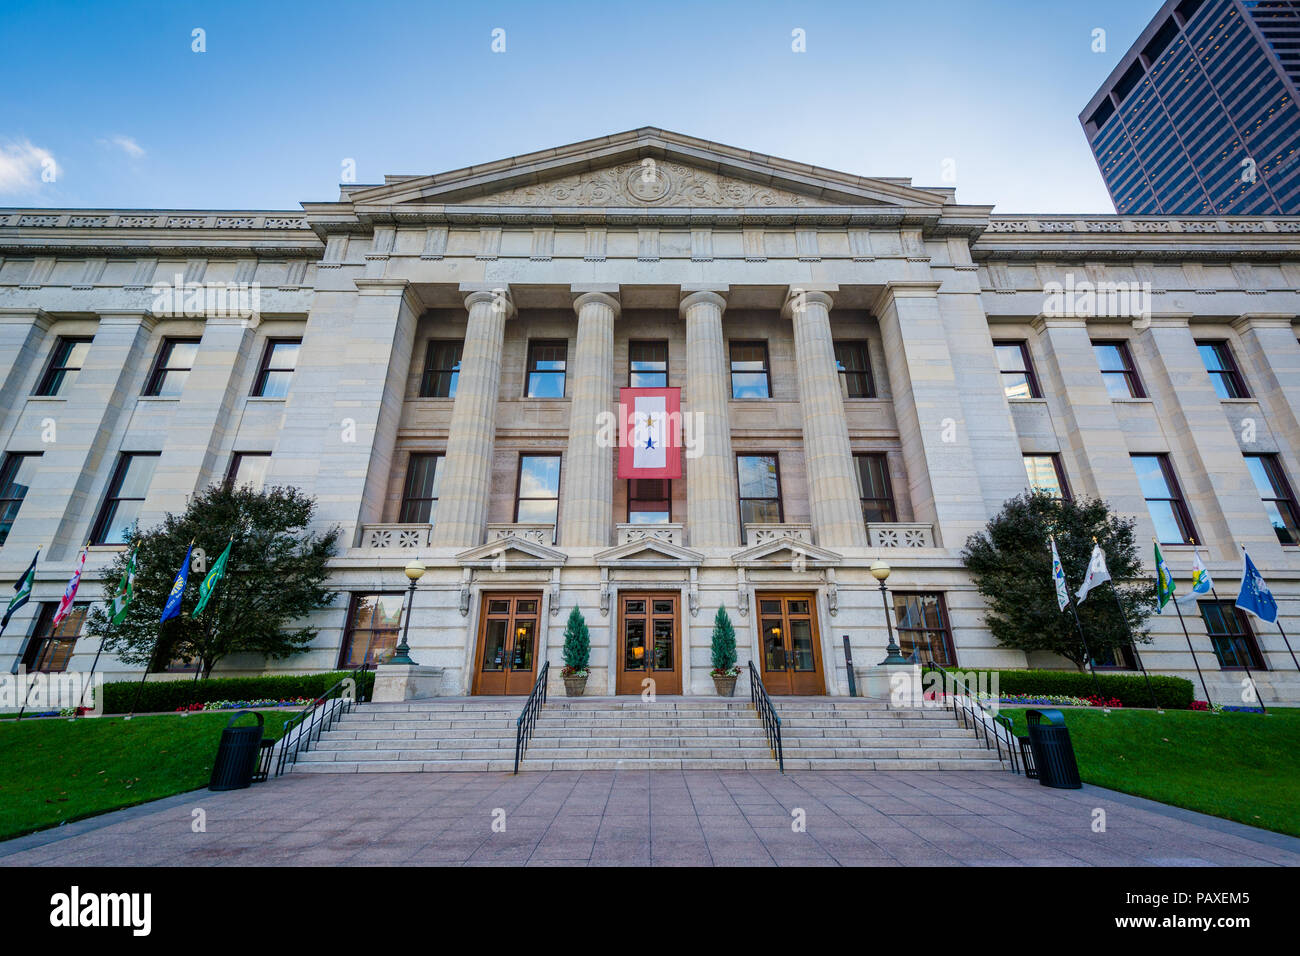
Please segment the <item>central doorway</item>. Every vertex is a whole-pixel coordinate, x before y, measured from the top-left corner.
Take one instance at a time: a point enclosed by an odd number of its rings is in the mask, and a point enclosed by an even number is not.
[[[824,695],[826,691],[822,668],[816,613],[815,596],[811,593],[760,593],[756,597],[759,605],[762,647],[763,681],[766,690],[773,695]]]
[[[493,592],[483,595],[473,694],[528,696],[535,682],[537,633],[541,595],[535,592],[513,594]]]
[[[619,597],[619,667],[616,694],[641,694],[645,688],[644,681],[652,679],[655,695],[675,695],[681,693],[680,659],[680,594],[673,592],[621,593]]]

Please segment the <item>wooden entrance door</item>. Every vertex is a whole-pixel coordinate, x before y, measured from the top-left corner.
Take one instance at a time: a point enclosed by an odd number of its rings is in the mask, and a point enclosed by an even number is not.
[[[508,594],[484,593],[480,618],[474,694],[528,696],[536,679],[536,656],[541,596],[538,592]]]
[[[681,694],[680,595],[675,592],[662,593],[621,593],[619,599],[619,673],[617,683],[617,694],[641,694],[645,688],[645,679],[652,679],[654,691],[657,695]]]
[[[811,593],[760,593],[756,595],[759,608],[762,648],[763,680],[767,691],[773,695],[824,695],[825,690],[816,617],[815,595]]]

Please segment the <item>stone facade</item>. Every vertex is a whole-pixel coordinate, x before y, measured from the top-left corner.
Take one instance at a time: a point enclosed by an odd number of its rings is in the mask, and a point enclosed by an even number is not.
[[[952,191],[837,173],[649,128],[434,176],[389,177],[381,186],[345,186],[338,202],[305,203],[302,212],[0,210],[0,449],[43,455],[0,554],[0,588],[7,592],[39,546],[43,550],[35,596],[0,639],[0,658],[15,660],[43,602],[57,601],[124,452],[161,452],[139,518],[148,525],[227,472],[236,453],[270,453],[266,483],[298,485],[318,498],[320,523],[344,529],[334,580],[342,592],[403,592],[402,565],[417,555],[430,569],[418,587],[410,629],[411,657],[441,672],[443,694],[470,692],[484,593],[540,592],[539,652],[557,666],[567,610],[582,607],[592,633],[591,694],[614,691],[617,595],[630,589],[680,592],[683,692],[709,694],[709,635],[716,608],[726,606],[736,625],[742,665],[760,656],[756,601],[764,591],[813,592],[826,693],[847,694],[843,637],[859,664],[884,657],[884,606],[868,566],[882,556],[892,564],[891,591],[942,593],[959,667],[1067,666],[996,647],[959,556],[964,540],[1027,484],[1024,454],[1056,454],[1073,493],[1101,496],[1137,519],[1139,542],[1155,532],[1130,455],[1167,455],[1221,596],[1235,595],[1243,543],[1273,588],[1288,628],[1300,635],[1300,553],[1279,543],[1242,455],[1271,453],[1285,476],[1300,476],[1300,220],[1090,216],[994,217],[991,208],[957,204]],[[672,490],[670,524],[629,526],[627,482],[615,479],[615,452],[594,430],[627,381],[630,342],[666,341],[668,385],[680,387],[691,447]],[[154,282],[255,283],[259,296],[254,314],[158,315]],[[776,454],[781,488],[780,524],[742,526],[735,455]],[[562,455],[557,527],[522,520],[515,511],[520,454]],[[409,461],[417,453],[445,455],[433,525],[401,521]],[[894,496],[894,522],[864,523],[852,455],[882,453]],[[1150,293],[1149,308],[1134,318],[1053,301],[1054,284],[1076,292],[1085,283],[1102,290],[1130,282]],[[198,338],[197,357],[179,396],[143,397],[164,338]],[[567,343],[564,397],[526,398],[528,344],[542,339]],[[1270,669],[1257,675],[1267,700],[1300,700],[1300,682],[1276,628],[1251,622]],[[732,398],[728,343],[766,342],[770,398]],[[319,639],[307,653],[275,666],[294,671],[336,667],[349,613],[346,597],[318,615]],[[1090,340],[1124,340],[1145,388],[1140,399],[1109,395]],[[76,382],[56,398],[34,395],[58,340],[94,336]],[[464,342],[455,398],[420,397],[428,341]],[[1178,621],[1158,618],[1143,656],[1150,670],[1196,677]],[[1197,350],[1197,340],[1227,341],[1252,398],[1219,398]],[[1007,397],[993,341],[1025,341],[1043,397]],[[268,342],[302,339],[285,396],[253,397]],[[843,397],[833,345],[866,342],[874,397]],[[1237,698],[1241,673],[1220,668],[1194,610],[1188,622],[1215,699]],[[92,547],[80,597],[98,601],[109,547]],[[1191,547],[1163,548],[1185,591]],[[69,666],[87,667],[97,648],[80,640]],[[221,672],[260,671],[262,660],[228,659]]]

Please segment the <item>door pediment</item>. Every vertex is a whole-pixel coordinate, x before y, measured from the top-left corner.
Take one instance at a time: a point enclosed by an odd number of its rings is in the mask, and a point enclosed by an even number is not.
[[[511,535],[456,554],[456,561],[462,568],[487,568],[497,570],[528,568],[557,568],[563,565],[568,556],[558,550],[546,547],[530,540]]]
[[[817,568],[833,567],[841,563],[842,557],[838,553],[809,544],[790,536],[781,536],[732,554],[732,561],[737,567],[760,568],[769,568],[799,566]]]
[[[655,539],[634,540],[599,552],[594,556],[598,567],[634,567],[651,568],[698,567],[704,562],[704,555],[697,551]]]

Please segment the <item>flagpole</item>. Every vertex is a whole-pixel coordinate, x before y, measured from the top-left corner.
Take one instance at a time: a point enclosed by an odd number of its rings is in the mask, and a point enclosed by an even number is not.
[[[1297,662],[1296,655],[1290,644],[1286,634],[1281,625],[1280,620],[1280,607],[1277,610],[1277,618],[1274,622],[1278,628],[1280,633],[1297,669],[1300,670],[1300,662]],[[1241,549],[1244,555],[1248,554],[1247,548],[1242,544]],[[1275,599],[1274,603],[1276,607]]]
[[[1168,594],[1168,603],[1172,603],[1175,607],[1192,659],[1206,697],[1207,706],[1212,706],[1212,700],[1186,625],[1176,593],[1176,587],[1171,573],[1169,579],[1171,588]],[[1164,595],[1161,586],[1160,563],[1163,563],[1163,556],[1159,552],[1158,541],[1154,535],[1152,538],[1159,561],[1156,570],[1157,601]],[[1164,605],[1159,605],[1158,613],[1162,612]]]
[[[1068,578],[1066,582],[1067,602],[1072,612],[1080,638],[1084,648],[1089,668],[1093,678],[1096,692],[1099,701],[1103,699],[1101,687],[1098,676],[1096,673],[1092,654],[1082,628],[1077,612],[1075,595],[1068,583]],[[1063,562],[1061,568],[1062,578],[1065,576]]]
[[[1116,584],[1112,577],[1109,581],[1112,586],[1112,591],[1123,623],[1130,640],[1130,650],[1144,677],[1151,699],[1153,707],[1158,713],[1164,713],[1159,705],[1148,675],[1137,649],[1134,637],[1121,601]],[[1099,547],[1094,535],[1094,545]]]
[[[166,620],[159,622],[157,637],[136,692],[130,712],[126,719],[131,719],[134,715],[144,684],[151,669],[161,640],[161,633]],[[184,560],[187,568],[195,539],[192,539],[187,548],[187,552]],[[183,601],[183,588],[180,596]],[[188,572],[185,579],[188,584]],[[165,603],[163,611],[167,609]],[[177,608],[179,614],[179,602]]]
[[[1266,706],[1264,704],[1262,695],[1254,679],[1249,667],[1248,659],[1243,659],[1243,666],[1252,690],[1259,704],[1262,713],[1267,714]],[[1217,590],[1211,582],[1211,593],[1217,605],[1221,603],[1217,595]],[[1233,610],[1235,615],[1238,612],[1234,604]],[[1194,550],[1198,550],[1194,542],[1193,543]],[[1261,646],[1260,651],[1262,657],[1263,651]],[[1236,650],[1234,645],[1234,655]]]

